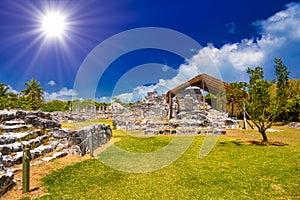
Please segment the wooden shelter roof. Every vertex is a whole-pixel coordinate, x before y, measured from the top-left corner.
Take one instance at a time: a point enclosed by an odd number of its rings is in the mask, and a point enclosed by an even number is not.
[[[227,83],[212,76],[205,74],[200,74],[191,79],[186,82],[181,84],[174,88],[168,91],[165,95],[165,99],[168,104],[170,100],[170,96],[172,99],[178,93],[181,91],[182,91],[191,86],[195,86],[200,88],[214,95],[217,95],[221,93],[219,92],[231,90],[230,89],[230,85]]]

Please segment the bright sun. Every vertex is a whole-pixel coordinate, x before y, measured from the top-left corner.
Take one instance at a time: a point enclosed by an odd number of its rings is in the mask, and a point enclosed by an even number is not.
[[[49,13],[42,18],[42,30],[44,34],[48,37],[60,37],[64,34],[66,26],[66,24],[64,16],[58,13]]]

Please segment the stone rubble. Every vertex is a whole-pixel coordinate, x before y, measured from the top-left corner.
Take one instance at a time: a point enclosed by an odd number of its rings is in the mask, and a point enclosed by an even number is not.
[[[163,96],[159,96],[156,92],[149,92],[148,96],[134,104],[132,107],[125,109],[123,113],[114,116],[114,122],[116,129],[131,130],[143,130],[145,135],[158,134],[224,134],[227,132],[222,128],[236,128],[238,125],[238,121],[228,118],[228,114],[214,109],[200,98],[198,94],[190,93],[186,92],[182,94],[178,95],[177,99],[173,105],[173,114],[174,118],[167,120],[167,117],[169,109],[169,105],[165,101]]]
[[[300,123],[294,122],[290,122],[288,125],[288,127],[297,128],[295,129],[300,130]]]

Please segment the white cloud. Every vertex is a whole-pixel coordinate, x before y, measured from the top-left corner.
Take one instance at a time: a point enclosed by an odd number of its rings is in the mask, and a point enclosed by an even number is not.
[[[57,85],[56,84],[56,82],[52,80],[51,79],[48,83],[48,85],[53,86]]]
[[[284,10],[277,13],[266,20],[256,22],[257,25],[262,27],[262,34],[270,35],[276,37],[283,37],[291,39],[300,39],[300,3],[291,3],[287,5],[287,9]]]
[[[65,87],[60,90],[61,91],[51,93],[49,94],[48,92],[44,92],[44,97],[46,101],[51,101],[55,99],[59,100],[68,101],[66,100],[71,100],[77,96],[78,95],[76,91],[72,89],[68,89]]]
[[[9,85],[7,87],[9,88],[7,92],[10,93],[19,94],[19,92],[17,90],[13,89],[13,87]]]

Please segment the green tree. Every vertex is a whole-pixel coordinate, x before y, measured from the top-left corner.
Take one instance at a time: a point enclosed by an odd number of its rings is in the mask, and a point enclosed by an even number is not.
[[[288,90],[290,95],[287,101],[287,107],[286,111],[283,116],[283,120],[288,121],[300,121],[300,79],[296,80],[296,79],[292,80],[289,80],[289,86]]]
[[[244,82],[232,82],[234,83],[230,83],[230,90],[226,91],[227,104],[230,104],[231,106],[231,116],[234,116],[235,111],[234,110],[235,106],[240,107],[242,107],[242,103],[244,102],[246,97],[247,97],[247,92],[245,91],[246,83]]]
[[[60,100],[52,100],[52,101],[45,103],[41,106],[41,110],[44,111],[48,112],[59,111],[68,111],[69,109],[69,104],[70,106],[69,102],[65,102]]]
[[[16,108],[16,106],[18,99],[18,95],[12,92],[9,92],[6,97],[7,101],[8,109],[12,108]]]
[[[287,101],[285,105],[284,104],[285,110],[285,111],[279,115],[276,119],[276,121],[280,121],[285,123],[293,121],[300,121],[300,80],[294,79],[287,81],[289,82],[289,86],[285,89],[287,93],[286,95],[287,97]]]
[[[2,83],[0,83],[0,97],[6,97],[7,93],[8,93],[9,87]]]
[[[276,80],[269,81],[264,79],[263,69],[259,65],[254,69],[248,68],[247,72],[250,76],[250,80],[248,86],[248,90],[250,97],[246,102],[246,106],[247,114],[250,119],[256,126],[263,137],[262,144],[268,144],[268,138],[266,134],[266,130],[270,128],[273,124],[276,118],[282,113],[283,113],[287,106],[288,94],[285,89],[288,88],[288,77],[289,73],[287,67],[282,63],[281,59],[274,58],[275,68]],[[275,92],[272,90],[275,84],[277,88]]]
[[[40,82],[37,82],[33,77],[29,82],[25,82],[25,86],[27,86],[28,87],[20,92],[25,95],[26,99],[30,105],[30,106],[32,109],[36,109],[40,106],[44,99],[43,97],[43,93],[44,89],[41,87],[40,86]]]
[[[9,87],[2,83],[0,83],[0,109],[8,108],[8,103],[7,98]]]

